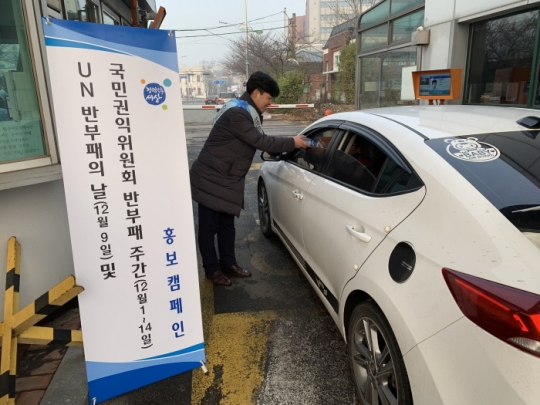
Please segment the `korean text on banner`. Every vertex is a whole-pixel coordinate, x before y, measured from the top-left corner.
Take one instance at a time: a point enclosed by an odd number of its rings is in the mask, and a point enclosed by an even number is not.
[[[180,92],[175,39],[164,31],[50,19],[50,23],[43,22],[64,181],[75,270],[78,282],[86,289],[79,297],[90,401],[97,403],[139,387],[200,366],[205,360],[197,266],[185,136]]]

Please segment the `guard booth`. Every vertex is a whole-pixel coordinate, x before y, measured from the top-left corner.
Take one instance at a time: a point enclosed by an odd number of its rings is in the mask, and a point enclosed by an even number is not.
[[[21,282],[24,287],[20,294],[20,306],[25,306],[74,272],[62,175],[62,167],[58,149],[46,56],[44,37],[41,20],[46,14],[52,19],[74,20],[99,24],[125,25],[149,28],[153,22],[158,26],[164,14],[164,9],[159,14],[154,0],[0,0],[0,102],[0,245],[0,263],[6,263],[6,244],[11,236],[16,236],[23,247],[21,261],[24,270],[21,275]],[[0,281],[0,307],[4,302],[4,281]]]
[[[363,8],[356,25],[357,48],[356,105],[358,109],[364,109],[409,104],[427,104],[433,95],[427,94],[425,99],[415,97],[411,80],[411,72],[457,68],[462,69],[461,96],[457,98],[445,98],[445,104],[456,104],[506,106],[540,109],[540,45],[540,3],[536,0],[521,2],[509,0],[477,0],[473,1],[451,0],[383,0],[369,3],[372,7]],[[432,91],[442,91],[437,80],[437,88]]]

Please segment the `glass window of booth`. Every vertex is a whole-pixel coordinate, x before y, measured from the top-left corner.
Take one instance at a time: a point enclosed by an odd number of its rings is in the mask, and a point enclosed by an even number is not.
[[[388,20],[388,0],[386,0],[373,7],[368,11],[361,16],[359,23],[359,29],[361,30],[366,28]]]
[[[412,33],[420,26],[424,26],[424,0],[384,0],[364,13],[360,16],[358,25],[360,40],[360,52],[366,52],[374,49],[387,47],[391,44],[412,42]],[[390,8],[396,12],[389,13]]]
[[[392,0],[391,5],[391,10],[390,12],[391,16],[394,16],[412,9],[416,7],[424,4],[425,0]]]
[[[373,48],[378,48],[382,47],[387,46],[388,42],[388,24],[383,24],[374,28],[364,31],[360,34],[361,42],[361,48],[364,52]]]
[[[465,101],[471,104],[514,105],[527,105],[531,84],[530,85],[538,22],[538,9],[488,20],[477,23],[471,25],[471,44],[469,50],[469,62],[467,86],[465,94]]]
[[[416,68],[419,57],[418,46],[413,43],[412,33],[420,26],[424,26],[424,6],[425,0],[384,0],[361,15],[358,22],[359,38],[357,73],[358,78],[356,96],[357,106],[361,109],[389,106],[400,104],[409,104],[413,102],[407,91],[407,84],[403,85],[403,76]]]
[[[44,136],[29,46],[21,1],[17,0],[1,0],[0,27],[0,164],[38,157],[47,155],[47,147]]]
[[[360,68],[362,73],[360,82],[360,86],[358,94],[359,98],[359,108],[364,109],[390,106],[394,106],[400,103],[402,98],[402,72],[404,68],[409,68],[417,65],[417,51],[415,45],[370,55],[360,58]]]
[[[59,12],[62,10],[61,5],[61,0],[47,0],[47,5],[55,10]]]
[[[423,26],[424,22],[424,8],[418,11],[397,19],[392,22],[392,34],[391,41],[392,43],[404,41],[410,41],[412,36],[412,32],[416,31],[418,27]]]
[[[120,25],[120,20],[119,16],[106,6],[102,5],[102,9],[103,13],[102,14],[103,20],[103,24],[114,25]]]
[[[88,22],[99,23],[99,6],[91,0],[64,0],[64,5],[66,13],[66,18],[70,20],[75,20],[84,22]]]

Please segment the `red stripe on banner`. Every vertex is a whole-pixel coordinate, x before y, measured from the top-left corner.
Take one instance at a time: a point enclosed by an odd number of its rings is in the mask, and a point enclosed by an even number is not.
[[[296,108],[307,108],[308,106],[308,104],[296,104]]]
[[[203,105],[200,107],[204,109],[205,108],[215,109],[217,107],[214,105]]]

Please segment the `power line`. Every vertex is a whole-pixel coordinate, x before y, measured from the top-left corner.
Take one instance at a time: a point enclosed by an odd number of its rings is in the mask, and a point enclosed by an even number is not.
[[[238,32],[233,32],[216,34],[212,33],[209,35],[201,35],[181,36],[175,36],[176,39],[190,38],[207,37],[212,36],[216,36],[220,37],[226,35],[232,35],[242,33],[244,33],[236,31]],[[279,27],[267,28],[264,30],[268,31],[281,29],[288,28],[282,26],[283,27]],[[224,38],[227,39],[229,38]]]
[[[212,31],[206,30],[207,32],[211,34],[211,36],[215,36],[219,37],[219,35],[211,32]],[[234,41],[228,38],[223,38],[229,41],[234,43]],[[174,37],[177,38],[179,37]]]
[[[275,20],[260,22],[254,23],[254,25],[265,24],[265,23],[276,22],[282,22],[281,18],[280,20]]]
[[[205,31],[209,30],[216,29],[226,28],[243,24],[243,22],[241,23],[223,25],[215,27],[204,28],[192,29],[171,29],[172,31],[179,32],[186,32],[201,31]],[[271,17],[282,13],[281,10],[280,12],[272,14],[262,17],[248,21],[248,23],[251,22],[257,21]]]

